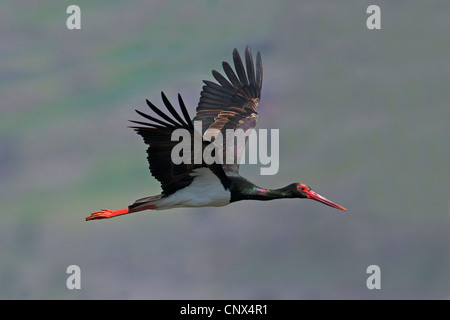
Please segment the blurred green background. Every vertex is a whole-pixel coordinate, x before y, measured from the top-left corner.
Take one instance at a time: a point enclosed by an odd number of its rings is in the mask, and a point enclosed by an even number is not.
[[[450,82],[450,5],[447,0],[375,1],[220,1],[33,1],[4,1],[0,6],[0,59],[0,299],[448,299],[450,295],[449,206],[450,174],[449,86]],[[172,101],[181,93],[193,117],[203,79],[212,80],[211,69],[221,70],[221,61],[230,60],[234,46],[242,52],[247,44],[263,55],[264,81],[258,128],[280,128],[280,170],[276,176],[259,176],[259,166],[245,166],[240,173],[261,186],[277,188],[299,180],[350,210],[346,214],[312,201],[287,199],[268,202],[243,202],[220,208],[179,209],[141,213],[104,221],[84,222],[84,217],[100,208],[121,209],[139,198],[161,192],[158,182],[148,172],[144,143],[128,126],[128,119],[137,119],[134,108],[146,111],[145,98],[161,106],[160,91],[164,90]],[[66,7],[74,3],[81,7],[81,30],[66,29]],[[381,6],[381,30],[366,29],[366,9],[371,3]],[[81,290],[66,289],[66,267],[75,263],[81,267]],[[373,263],[381,267],[381,290],[366,289],[366,268]]]

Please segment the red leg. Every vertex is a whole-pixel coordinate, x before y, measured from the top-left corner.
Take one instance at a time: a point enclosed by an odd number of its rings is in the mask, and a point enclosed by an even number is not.
[[[111,218],[116,216],[125,214],[129,213],[129,210],[127,209],[113,210],[106,209],[102,209],[102,210],[91,213],[87,218],[86,216],[86,221],[100,219],[106,219]]]
[[[138,209],[130,210],[128,208],[116,210],[103,209],[99,211],[92,213],[87,217],[86,216],[86,221],[100,219],[106,219],[126,214],[149,209],[154,209],[157,207],[154,205],[148,205],[150,206],[143,207]]]

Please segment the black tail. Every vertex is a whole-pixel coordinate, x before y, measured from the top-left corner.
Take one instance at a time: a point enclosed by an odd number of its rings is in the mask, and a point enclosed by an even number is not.
[[[151,196],[136,200],[132,205],[128,206],[128,209],[131,210],[137,207],[142,205],[146,205],[150,204],[150,202],[161,199],[163,195],[160,194],[160,195]]]

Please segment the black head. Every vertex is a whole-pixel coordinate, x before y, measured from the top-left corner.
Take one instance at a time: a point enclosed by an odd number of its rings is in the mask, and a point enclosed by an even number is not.
[[[294,183],[289,186],[291,189],[294,195],[299,198],[306,198],[318,201],[332,207],[340,210],[347,211],[345,208],[331,201],[320,195],[311,189],[311,187],[302,183]]]

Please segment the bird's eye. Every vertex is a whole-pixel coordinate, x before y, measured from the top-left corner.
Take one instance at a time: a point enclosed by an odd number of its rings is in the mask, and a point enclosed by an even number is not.
[[[301,186],[301,190],[304,191],[306,190],[306,187],[305,186]]]

